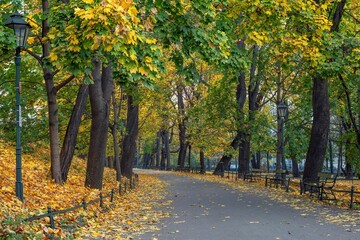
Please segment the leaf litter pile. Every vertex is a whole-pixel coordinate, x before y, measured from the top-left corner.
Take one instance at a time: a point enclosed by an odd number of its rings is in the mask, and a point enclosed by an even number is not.
[[[156,230],[156,224],[161,218],[169,216],[165,212],[154,210],[171,203],[163,199],[166,194],[165,184],[153,176],[140,174],[139,179],[139,184],[135,189],[120,196],[118,192],[119,183],[115,179],[116,173],[110,169],[105,169],[103,183],[103,196],[115,189],[114,201],[111,203],[109,198],[104,199],[103,208],[99,208],[99,202],[88,206],[87,210],[80,209],[67,213],[55,216],[55,229],[50,228],[50,218],[45,218],[30,222],[22,221],[31,216],[45,214],[49,205],[55,211],[69,208],[81,204],[83,197],[88,202],[99,197],[100,191],[84,187],[86,164],[85,160],[74,158],[67,182],[63,185],[56,184],[50,177],[49,160],[42,159],[46,152],[29,155],[24,154],[22,160],[23,166],[24,204],[15,197],[15,155],[13,147],[7,147],[0,143],[0,239],[76,239],[80,238],[85,239],[99,238],[104,239],[129,239],[144,232]]]

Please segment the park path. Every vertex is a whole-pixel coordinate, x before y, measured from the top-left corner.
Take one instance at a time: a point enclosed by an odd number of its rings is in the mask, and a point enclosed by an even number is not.
[[[282,203],[272,200],[265,195],[260,196],[251,192],[237,189],[232,189],[228,186],[213,182],[202,181],[186,176],[149,171],[149,173],[155,173],[162,180],[169,184],[168,188],[169,192],[167,199],[173,201],[169,209],[163,209],[170,212],[172,217],[162,219],[159,225],[160,230],[156,232],[150,232],[134,238],[140,240],[170,240],[174,239],[179,240],[230,240],[237,239],[242,240],[293,239],[310,240],[332,239],[337,240],[360,239],[360,232],[354,229],[348,228],[327,222],[318,213],[305,213],[301,210],[296,210],[285,203]],[[334,211],[344,211],[336,208],[335,207]],[[360,223],[353,223],[353,226],[360,225]],[[318,209],[319,213],[324,209]]]

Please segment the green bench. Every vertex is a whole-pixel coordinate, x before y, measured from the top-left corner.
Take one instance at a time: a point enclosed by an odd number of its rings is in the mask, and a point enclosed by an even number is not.
[[[337,176],[336,174],[321,172],[317,174],[317,179],[315,180],[303,180],[300,184],[300,194],[304,194],[308,191],[311,195],[316,194],[319,200],[336,200],[336,197],[332,187],[334,187],[336,182]]]
[[[285,170],[277,170],[274,175],[270,176],[268,174],[265,178],[265,187],[270,186],[270,187],[274,184],[277,189],[279,185],[285,187],[287,193],[289,191],[290,179],[290,177],[287,177],[287,171]]]
[[[263,171],[260,169],[252,169],[251,171],[244,174],[243,178],[244,182],[246,180],[252,181],[258,179],[262,177]]]

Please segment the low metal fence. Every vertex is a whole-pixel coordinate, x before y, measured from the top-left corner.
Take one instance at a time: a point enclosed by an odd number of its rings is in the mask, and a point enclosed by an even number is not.
[[[102,191],[99,195],[99,198],[94,199],[87,202],[85,197],[82,199],[82,203],[78,205],[65,209],[54,211],[49,205],[47,208],[47,212],[43,214],[31,216],[23,220],[26,221],[33,221],[41,219],[47,217],[49,217],[50,221],[50,227],[54,229],[55,229],[55,223],[54,216],[57,215],[67,213],[82,208],[87,211],[87,206],[92,204],[99,203],[99,205],[102,209],[103,205],[104,199],[109,198],[110,198],[110,202],[113,202],[115,193],[116,193],[114,189],[112,189],[108,194],[104,195],[103,195]],[[123,183],[121,181],[119,184],[118,192],[120,196],[127,193],[128,189],[135,189],[137,185],[138,187],[139,182],[139,178],[138,174],[135,174],[134,176],[130,178],[129,182],[129,186],[125,180]]]

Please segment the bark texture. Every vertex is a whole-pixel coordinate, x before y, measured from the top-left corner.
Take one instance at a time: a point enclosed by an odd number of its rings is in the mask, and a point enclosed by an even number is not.
[[[59,130],[58,110],[57,95],[57,90],[54,84],[54,74],[52,70],[48,68],[43,65],[43,75],[45,80],[47,95],[48,106],[49,124],[50,145],[51,165],[51,174],[56,183],[61,183],[63,182],[61,174],[60,153]],[[50,55],[50,49],[51,47],[50,42],[46,41],[42,43],[42,57],[45,58]],[[46,37],[50,30],[50,26],[49,22],[47,18],[42,21],[42,38]],[[50,11],[49,0],[42,0],[42,12],[46,13]]]
[[[88,85],[83,84],[79,88],[75,104],[70,118],[64,139],[60,155],[61,165],[61,172],[63,181],[66,181],[71,164],[72,159],[74,154],[76,143],[76,139],[77,137],[82,115],[85,108],[86,102],[88,95]]]
[[[112,75],[113,70],[110,62],[107,67],[101,67],[101,63],[98,59],[94,59],[94,68],[92,72],[92,76],[95,83],[89,86],[89,92],[91,107],[92,118],[90,134],[90,141],[86,174],[85,186],[91,188],[102,189],[102,185],[104,165],[106,158],[106,146],[108,134],[110,103],[111,94],[114,88]]]
[[[138,136],[138,123],[139,109],[138,105],[135,100],[135,95],[137,91],[135,89],[128,97],[128,105],[127,120],[126,127],[127,133],[124,138],[122,154],[121,168],[122,174],[129,179],[132,175],[133,166],[135,158],[136,152],[136,140]]]
[[[329,129],[330,119],[329,99],[328,88],[328,80],[320,76],[316,75],[312,77],[313,81],[313,93],[312,97],[313,117],[313,122],[312,127],[309,147],[307,152],[305,165],[303,179],[306,180],[315,180],[317,177],[317,173],[322,170],[323,164],[327,146]],[[332,19],[332,23],[331,32],[338,31],[344,10],[346,0],[341,1],[336,3],[336,8]],[[317,4],[321,0],[316,0]]]
[[[186,126],[187,118],[185,115],[185,107],[183,95],[183,90],[181,85],[179,85],[177,90],[178,104],[178,109],[180,117],[178,125],[179,129],[179,141],[180,147],[178,157],[178,167],[183,168],[184,168],[185,164],[186,154],[188,146],[189,143],[187,142],[186,133]]]
[[[311,135],[309,147],[307,152],[303,178],[305,180],[315,180],[317,177],[317,173],[321,171],[323,166],[327,145],[330,120],[329,98],[328,91],[328,81],[319,76],[313,78],[313,93],[312,97],[313,109],[313,122],[311,131]]]

